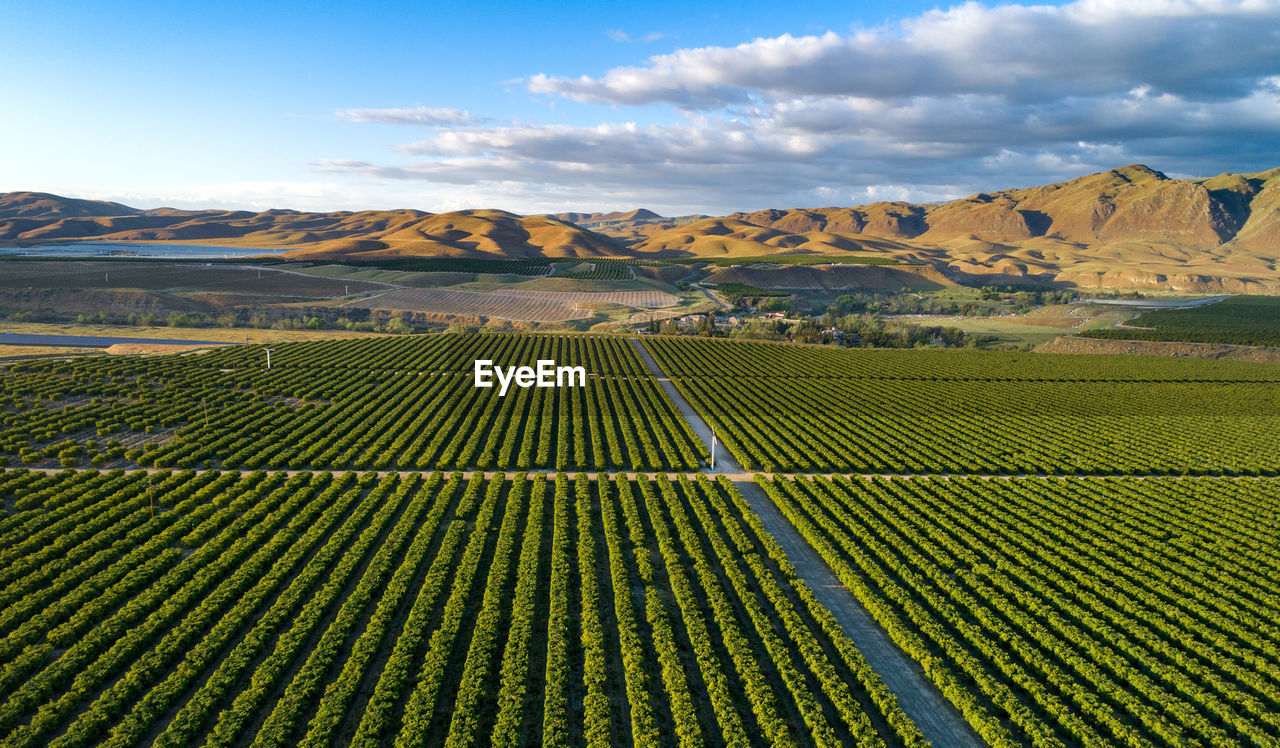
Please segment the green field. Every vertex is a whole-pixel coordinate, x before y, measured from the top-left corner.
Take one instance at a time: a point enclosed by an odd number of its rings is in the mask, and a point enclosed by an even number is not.
[[[837,479],[761,481],[770,495],[901,648],[913,655],[990,745],[1271,745],[1277,737],[1277,590],[1280,481],[1272,479]],[[1247,546],[1260,554],[1241,555]]]
[[[995,338],[990,343],[1009,346],[1024,345],[1034,345],[1046,342],[1058,336],[1072,332],[1072,328],[1047,326],[1028,323],[1017,318],[1008,318],[985,316],[904,315],[885,317],[889,322],[952,327],[983,338]]]
[[[1280,430],[1280,368],[1259,364],[1101,356],[1079,357],[972,351],[858,351],[660,337],[649,342],[653,353],[687,398],[718,428],[722,439],[744,467],[768,471],[805,472],[1122,474],[1127,473],[1280,474],[1277,434]]]
[[[478,335],[409,337],[386,342],[375,339],[273,344],[272,369],[265,369],[266,353],[256,346],[228,348],[196,356],[23,363],[1,380],[4,401],[23,409],[22,417],[8,416],[0,434],[0,450],[27,464],[58,465],[59,454],[77,442],[97,441],[83,456],[120,465],[121,448],[109,444],[130,433],[160,432],[163,436],[127,452],[129,461],[160,467],[447,469],[693,469],[704,451],[664,394],[644,372],[634,351],[622,338]],[[497,390],[472,387],[472,361],[484,358],[510,365],[532,365],[538,358],[586,363],[592,375],[584,388],[517,388],[502,398]]]
[[[867,264],[874,265],[897,265],[906,264],[896,258],[881,256],[802,254],[780,253],[768,255],[723,257],[697,257],[673,259],[669,261],[681,264],[700,264],[707,263],[722,267],[737,265],[766,264],[789,265]]]
[[[161,745],[420,744],[659,744],[674,736],[692,743],[773,743],[808,734],[823,742],[883,738],[891,745],[919,745],[920,736],[759,525],[732,517],[745,504],[730,485],[707,481],[505,476],[418,475],[235,473],[66,473],[54,476],[0,472],[0,489],[22,512],[0,524],[4,551],[4,695],[0,723],[6,745],[156,742]],[[157,517],[150,516],[150,485],[160,497]]]
[[[401,272],[438,272],[484,274],[510,274],[534,276],[553,275],[558,277],[594,280],[625,280],[633,278],[630,267],[640,262],[621,258],[586,258],[576,259],[540,258],[512,260],[434,257],[401,257],[373,260],[353,260],[346,264],[361,268],[371,268]]]
[[[634,343],[617,336],[487,333],[273,343],[271,369],[261,346],[235,346],[193,355],[14,362],[0,373],[0,664],[0,745],[826,745],[897,746],[950,745],[942,721],[982,744],[997,746],[1275,745],[1280,739],[1280,430],[1280,366],[1211,360],[942,350],[859,350],[646,335],[641,343],[666,376],[656,378]],[[485,390],[471,386],[475,359],[511,366],[547,359],[588,369],[586,387]],[[704,421],[745,472],[710,473]],[[928,708],[903,686],[903,667],[939,700]]]
[[[235,267],[224,264],[161,261],[89,260],[7,260],[0,264],[0,289],[134,289],[191,293],[216,293],[257,295],[267,297],[326,299],[352,294],[385,289],[386,285],[358,279],[333,279],[284,271],[275,267]]]
[[[1148,311],[1125,323],[1126,328],[1096,329],[1079,333],[1085,337],[1131,340],[1197,342],[1265,346],[1280,346],[1280,298],[1265,296],[1237,296],[1202,307]]]

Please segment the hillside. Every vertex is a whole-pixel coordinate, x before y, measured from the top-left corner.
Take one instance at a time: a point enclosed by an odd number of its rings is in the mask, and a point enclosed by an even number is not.
[[[649,233],[630,247],[639,255],[656,257],[700,255],[747,256],[784,252],[886,254],[908,261],[930,263],[952,278],[967,283],[1060,282],[1084,287],[1137,288],[1186,291],[1280,292],[1280,231],[1280,170],[1193,180],[1172,179],[1143,165],[1132,165],[1051,185],[981,194],[939,204],[878,203],[847,208],[767,210],[697,221]]]
[[[584,257],[616,254],[619,248],[611,241],[571,223],[544,216],[524,217],[498,210],[470,210],[436,214],[413,210],[310,213],[288,210],[250,211],[187,211],[164,208],[143,211],[118,204],[65,198],[37,193],[0,194],[0,242],[26,244],[88,239],[112,241],[206,243],[267,248],[298,247],[294,256],[312,258],[411,256],[486,257]]]
[[[25,192],[0,194],[0,242],[27,244],[80,239],[204,243],[271,248],[295,248],[291,256],[306,258],[433,256],[493,258],[631,256],[644,258],[745,257],[785,253],[882,255],[931,266],[960,283],[1058,283],[1089,287],[1208,292],[1280,293],[1280,169],[1250,174],[1226,174],[1204,179],[1173,179],[1142,165],[1132,165],[1049,185],[978,194],[948,202],[924,205],[896,202],[810,209],[773,209],[715,217],[696,214],[666,218],[644,208],[623,212],[521,216],[497,210],[469,210],[436,214],[413,210],[347,212],[138,210],[124,205]]]

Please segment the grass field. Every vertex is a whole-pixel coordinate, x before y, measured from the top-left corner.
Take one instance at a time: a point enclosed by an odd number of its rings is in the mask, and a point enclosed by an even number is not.
[[[1009,318],[974,316],[926,315],[909,315],[886,315],[885,321],[930,326],[953,327],[975,335],[995,337],[999,345],[1036,345],[1070,332],[1073,328],[1070,324],[1056,325],[1035,324],[1016,318]]]
[[[128,262],[60,261],[31,261],[7,260],[0,264],[0,288],[97,289],[134,289],[177,292],[202,292],[285,297],[334,298],[350,293],[360,293],[386,288],[383,284],[353,279],[339,280],[288,272],[272,267],[229,267],[224,265],[146,261]]]
[[[59,346],[34,346],[12,345],[0,345],[0,360],[18,359],[37,356],[58,356],[96,354],[103,351],[99,348],[83,348]]]

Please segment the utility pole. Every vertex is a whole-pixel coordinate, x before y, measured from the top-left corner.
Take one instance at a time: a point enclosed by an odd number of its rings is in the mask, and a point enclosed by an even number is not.
[[[204,420],[205,430],[208,431],[208,418],[207,399],[202,398],[202,403],[204,411]]]
[[[712,426],[711,455],[711,470],[715,471],[715,459],[717,442],[715,430],[715,426]]]
[[[266,353],[266,368],[269,370],[271,367],[271,354],[273,349],[269,348],[263,348]]]

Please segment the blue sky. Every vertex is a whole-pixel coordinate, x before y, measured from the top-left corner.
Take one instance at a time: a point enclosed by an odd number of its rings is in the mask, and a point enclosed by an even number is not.
[[[807,2],[769,3],[311,3],[10,3],[1,29],[0,191],[27,189],[114,200],[140,206],[329,209],[498,207],[523,213],[649,207],[667,214],[855,204],[882,199],[930,200],[1057,180],[1137,161],[1180,177],[1280,167],[1280,3],[1269,0],[1086,0],[1062,5]]]

